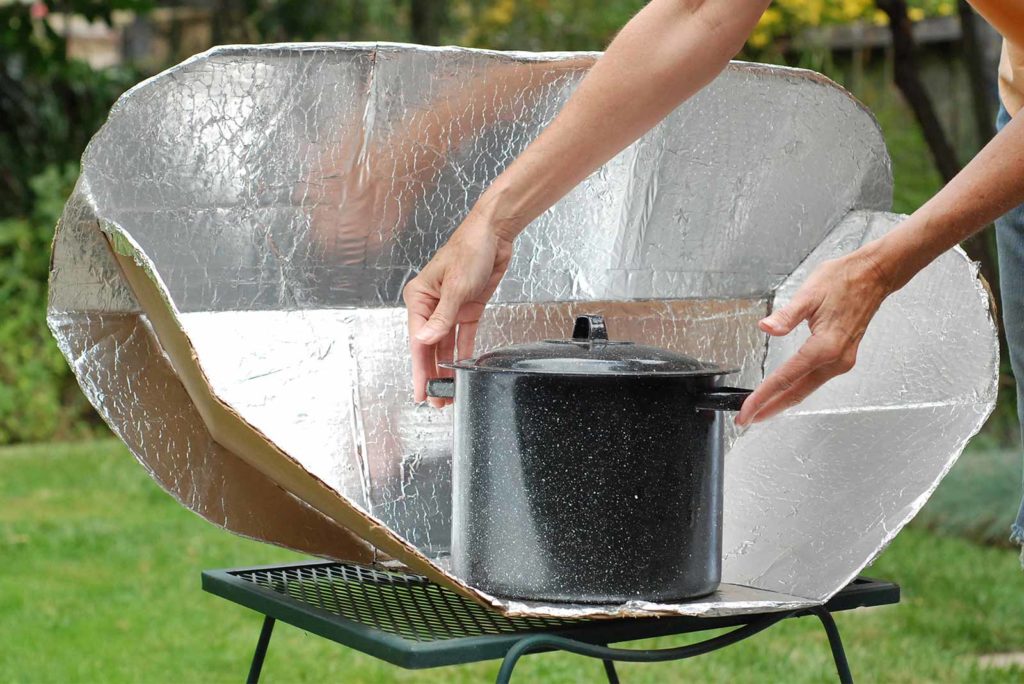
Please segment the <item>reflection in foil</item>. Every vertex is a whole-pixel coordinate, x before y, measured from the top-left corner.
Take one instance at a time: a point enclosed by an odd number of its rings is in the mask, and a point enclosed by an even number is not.
[[[401,289],[459,223],[482,191],[557,112],[596,56],[576,53],[507,53],[383,44],[218,47],[141,84],[122,97],[84,155],[81,178],[58,226],[51,273],[49,323],[89,400],[157,481],[184,505],[231,531],[316,554],[368,563],[385,555],[511,614],[566,615],[661,614],[716,615],[811,605],[825,600],[876,555],[917,511],[994,405],[997,354],[987,295],[962,252],[948,252],[884,305],[862,345],[858,367],[780,418],[727,438],[724,587],[712,597],[678,605],[540,606],[483,596],[447,573],[451,511],[451,413],[412,404]],[[736,62],[707,88],[580,185],[527,229],[480,328],[476,349],[561,336],[575,314],[602,312],[617,337],[662,346],[742,370],[728,382],[749,387],[796,349],[802,334],[767,341],[755,322],[791,295],[816,264],[892,227],[890,163],[876,123],[857,101],[819,74]]]

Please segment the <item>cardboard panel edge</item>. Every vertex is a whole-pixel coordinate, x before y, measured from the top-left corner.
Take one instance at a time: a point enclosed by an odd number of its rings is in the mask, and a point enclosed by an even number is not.
[[[148,317],[157,338],[215,440],[261,471],[289,492],[352,532],[349,561],[366,564],[378,561],[375,548],[405,564],[412,570],[477,602],[501,610],[490,598],[447,574],[409,544],[394,535],[378,521],[349,503],[305,469],[227,406],[214,394],[199,364],[190,340],[178,324],[166,294],[140,263],[142,258],[137,250],[125,248],[132,243],[129,238],[108,224],[103,231],[115,259],[131,289]],[[110,235],[107,231],[116,231],[118,235]]]

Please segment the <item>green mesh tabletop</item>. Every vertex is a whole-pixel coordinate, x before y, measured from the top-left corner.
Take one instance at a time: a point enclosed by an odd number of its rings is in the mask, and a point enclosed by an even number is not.
[[[282,621],[405,668],[424,668],[502,658],[515,643],[530,635],[551,634],[591,644],[605,644],[749,624],[750,615],[707,618],[684,617],[597,619],[510,618],[499,614],[415,574],[327,561],[212,571],[202,572],[204,590]],[[859,577],[824,607],[830,612],[899,602],[898,585]]]

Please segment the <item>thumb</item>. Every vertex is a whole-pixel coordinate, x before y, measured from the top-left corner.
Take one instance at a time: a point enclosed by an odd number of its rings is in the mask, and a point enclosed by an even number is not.
[[[450,289],[442,289],[441,296],[433,312],[425,323],[415,334],[415,339],[419,342],[425,344],[435,344],[449,334],[457,322],[457,316],[462,304],[461,297],[459,297]]]
[[[810,316],[813,307],[810,298],[798,296],[786,305],[776,310],[759,322],[760,328],[765,332],[774,336],[783,336],[788,334],[802,322]]]

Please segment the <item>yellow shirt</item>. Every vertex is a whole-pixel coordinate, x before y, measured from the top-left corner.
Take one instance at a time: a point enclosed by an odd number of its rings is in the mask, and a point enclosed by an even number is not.
[[[1013,116],[1024,107],[1024,0],[969,0],[979,13],[1005,38],[999,70],[999,86],[1000,96],[1009,114]]]

